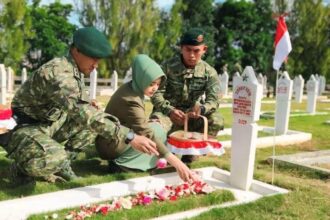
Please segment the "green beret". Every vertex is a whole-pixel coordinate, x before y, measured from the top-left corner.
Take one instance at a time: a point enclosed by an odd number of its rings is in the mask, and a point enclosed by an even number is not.
[[[111,45],[108,41],[105,35],[93,27],[84,27],[86,28],[81,28],[76,31],[73,36],[73,44],[80,52],[89,57],[98,58],[106,58],[110,56],[112,50]]]
[[[180,43],[182,45],[191,45],[196,46],[201,45],[205,43],[205,33],[202,29],[198,28],[193,28],[189,30],[182,35]]]

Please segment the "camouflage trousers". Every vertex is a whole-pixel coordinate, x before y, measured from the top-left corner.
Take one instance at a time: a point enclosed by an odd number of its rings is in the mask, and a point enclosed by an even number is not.
[[[26,175],[34,177],[43,177],[45,178],[60,171],[70,165],[72,157],[75,153],[82,151],[89,148],[93,147],[96,134],[90,131],[85,129],[85,127],[72,120],[67,120],[65,117],[50,125],[44,124],[37,124],[22,126],[13,133],[7,147],[12,150],[9,153],[8,157],[14,160],[18,168]]]
[[[213,113],[204,116],[208,118],[208,134],[213,136],[217,136],[218,131],[223,130],[224,126],[224,120],[221,114],[217,111]],[[169,134],[175,131],[179,130],[183,130],[183,126],[179,126],[174,124],[173,123],[169,117],[160,112],[153,112],[150,117],[152,119],[158,119],[161,124],[167,132]],[[189,118],[188,125],[188,131],[201,132],[203,132],[204,124],[203,118],[199,118],[195,119]]]

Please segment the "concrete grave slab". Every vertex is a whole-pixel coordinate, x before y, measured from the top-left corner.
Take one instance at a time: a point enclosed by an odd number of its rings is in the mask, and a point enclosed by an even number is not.
[[[278,135],[275,136],[275,141],[273,136],[274,132],[274,128],[272,127],[262,126],[258,126],[258,130],[261,131],[271,134],[270,135],[269,137],[258,137],[256,141],[256,147],[259,148],[263,148],[270,147],[274,145],[274,140],[276,145],[280,145],[284,146],[288,145],[299,144],[308,141],[312,139],[312,134],[310,133],[303,132],[291,130],[288,130],[286,134]],[[218,135],[231,135],[231,130],[229,127],[228,129],[224,129],[223,131],[218,132],[217,136]],[[231,146],[231,140],[227,140],[229,141],[221,141],[221,144],[226,148],[230,148]]]
[[[308,113],[310,112],[298,111],[294,111],[290,112],[290,117],[294,117],[307,116],[324,115],[330,114],[327,112],[315,112],[314,114]],[[260,117],[263,118],[273,119],[274,117],[274,112],[261,112],[261,113]]]
[[[32,196],[0,202],[0,213],[1,219],[9,219],[11,220],[26,219],[29,215],[58,210],[93,203],[109,200],[115,197],[125,196],[128,195],[143,191],[147,191],[162,187],[166,185],[178,184],[181,180],[176,173],[168,173],[153,176],[143,177],[94,185],[55,192]],[[240,204],[254,201],[262,197],[271,195],[288,193],[288,190],[271,185],[255,180],[252,181],[250,190],[241,190],[230,185],[229,181],[230,177],[230,173],[215,167],[208,167],[195,170],[199,173],[204,181],[218,189],[223,189],[232,191],[236,200],[222,205],[222,207]],[[208,208],[192,210],[193,215],[197,215],[204,211],[207,211],[213,207],[208,207]],[[174,217],[170,219],[179,219]],[[181,216],[178,212],[177,216]]]
[[[322,166],[322,164],[326,164],[330,165],[330,150],[321,150],[321,151],[298,153],[297,154],[285,155],[277,156],[273,157],[273,156],[268,158],[269,161],[272,161],[274,158],[276,164],[285,164],[293,166],[300,167],[307,170],[312,170],[327,176],[330,177],[330,169],[324,168],[327,166]]]

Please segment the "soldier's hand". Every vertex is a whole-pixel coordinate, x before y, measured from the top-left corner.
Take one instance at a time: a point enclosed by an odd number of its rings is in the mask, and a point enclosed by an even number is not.
[[[93,99],[90,101],[90,105],[96,108],[96,109],[100,109],[100,105],[99,104],[97,101],[98,100]]]
[[[172,110],[170,114],[170,118],[171,120],[174,124],[182,126],[184,123],[185,117],[185,113],[182,111],[178,109],[173,109],[175,110]]]
[[[134,149],[139,151],[150,155],[154,155],[158,156],[159,154],[157,150],[156,144],[153,141],[146,137],[138,135],[135,135],[133,140],[130,143],[130,144]]]
[[[188,112],[188,116],[191,118],[198,118],[201,114],[201,108],[199,104],[195,104],[191,110],[192,111]]]

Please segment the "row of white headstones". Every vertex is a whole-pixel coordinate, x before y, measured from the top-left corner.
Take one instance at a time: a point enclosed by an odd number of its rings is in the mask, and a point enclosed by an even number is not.
[[[8,100],[7,101],[8,96],[12,96],[15,91],[14,92],[15,80],[15,74],[12,68],[10,67],[5,67],[5,65],[1,64],[0,65],[0,104],[5,105],[6,105]],[[96,98],[97,90],[97,71],[95,70],[94,69],[90,75],[90,85],[89,92],[90,98],[91,100]],[[111,77],[111,90],[116,91],[118,87],[118,75],[116,71],[114,71]],[[21,73],[21,77],[20,79],[22,85],[27,79],[27,72],[26,68],[23,68]]]
[[[304,81],[303,76],[299,75],[294,78],[293,83],[293,94],[296,102],[300,103],[302,102],[302,98],[304,89]],[[228,96],[229,78],[229,76],[227,72],[222,73],[224,74],[219,75],[220,85],[220,93],[223,97]],[[317,73],[314,77],[318,82],[318,95],[320,95],[325,92],[326,82],[326,78],[323,76],[319,76]],[[263,76],[260,72],[257,77],[257,81],[262,85],[262,89],[261,93],[264,94],[267,90],[267,76],[265,75]],[[235,77],[240,77],[240,73],[236,71],[233,75],[233,82]]]

